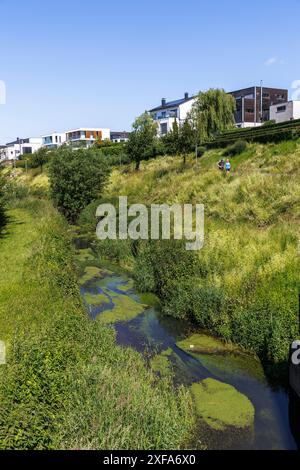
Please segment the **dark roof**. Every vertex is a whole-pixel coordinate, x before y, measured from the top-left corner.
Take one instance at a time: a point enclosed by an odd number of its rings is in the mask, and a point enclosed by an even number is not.
[[[247,87],[245,88],[232,91],[228,92],[228,94],[236,94],[242,92],[251,91],[253,90],[254,92],[254,88],[260,89],[261,87],[260,85],[256,85],[256,86]],[[289,90],[282,88],[277,88],[262,86],[263,90],[269,90],[282,92],[286,92]]]
[[[173,107],[177,107],[182,104],[195,98],[195,96],[191,96],[187,98],[184,98],[172,101],[166,102],[165,105],[161,105],[150,110],[149,111],[149,112],[153,112],[158,111],[162,109],[172,108]]]
[[[7,143],[6,146],[9,146],[17,144],[22,144],[29,143],[29,138],[23,139],[20,138],[19,140],[16,140],[12,142]]]

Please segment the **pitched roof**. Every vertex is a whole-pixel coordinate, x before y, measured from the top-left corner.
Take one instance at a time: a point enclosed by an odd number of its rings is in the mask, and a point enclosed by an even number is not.
[[[159,111],[160,110],[173,107],[177,107],[182,104],[191,100],[195,98],[195,96],[191,96],[189,97],[167,102],[163,106],[162,104],[159,106],[149,110],[149,112]]]

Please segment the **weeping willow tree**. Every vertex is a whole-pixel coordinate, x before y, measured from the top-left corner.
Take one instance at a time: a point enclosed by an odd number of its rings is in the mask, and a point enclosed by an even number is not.
[[[198,146],[212,139],[217,134],[234,126],[235,122],[234,115],[236,108],[235,100],[232,96],[228,94],[222,89],[211,89],[205,92],[200,92],[192,107],[188,117],[192,130],[193,128],[196,150],[196,155]]]

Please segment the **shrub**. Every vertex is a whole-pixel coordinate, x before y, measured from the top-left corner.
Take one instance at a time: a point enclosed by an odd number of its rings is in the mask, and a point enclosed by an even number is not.
[[[204,155],[207,150],[208,149],[204,146],[201,146],[197,148],[197,157],[200,158]]]
[[[224,152],[224,156],[230,156],[232,157],[240,154],[246,150],[247,148],[247,142],[242,140],[237,140],[234,144],[228,147]]]
[[[53,153],[49,169],[51,196],[56,206],[67,219],[71,223],[76,223],[81,212],[86,206],[99,196],[108,176],[108,166],[104,159],[99,158],[95,151],[87,149],[73,150],[69,148],[63,148]]]
[[[274,126],[272,125],[276,124],[276,120],[267,120],[269,121],[265,121],[263,124],[264,127]]]

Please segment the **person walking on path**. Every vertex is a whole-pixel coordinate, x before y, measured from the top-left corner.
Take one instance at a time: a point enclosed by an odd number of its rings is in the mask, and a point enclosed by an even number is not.
[[[226,172],[226,174],[229,174],[231,170],[231,164],[229,159],[227,159],[226,162],[225,166]]]

